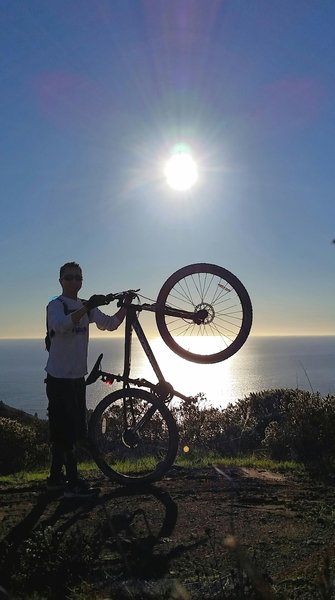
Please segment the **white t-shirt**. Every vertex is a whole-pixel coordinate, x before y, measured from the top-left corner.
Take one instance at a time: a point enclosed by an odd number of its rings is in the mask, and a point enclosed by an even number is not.
[[[65,314],[64,303],[68,311],[74,312],[83,306],[81,299],[73,300],[62,295],[49,303],[47,307],[47,314],[49,334],[52,330],[51,343],[48,360],[45,370],[52,376],[58,378],[66,378],[73,379],[80,378],[87,374],[87,361],[89,334],[89,323],[95,323],[100,330],[114,331],[120,324],[120,320],[115,316],[110,316],[103,313],[97,308],[90,310],[89,315],[85,314],[76,325],[72,321],[71,314]]]

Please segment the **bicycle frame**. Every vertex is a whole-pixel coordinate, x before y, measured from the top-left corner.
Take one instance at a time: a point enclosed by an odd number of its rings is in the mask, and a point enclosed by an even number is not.
[[[137,314],[143,310],[153,312],[156,310],[155,304],[146,304],[140,305],[128,304],[124,304],[126,311],[124,349],[123,374],[118,375],[100,370],[100,365],[103,355],[101,354],[98,359],[86,381],[87,386],[101,377],[106,383],[111,383],[115,380],[119,382],[123,382],[123,389],[130,388],[130,384],[140,387],[147,387],[154,393],[158,395],[165,401],[171,400],[174,395],[184,400],[189,399],[187,396],[173,389],[172,385],[166,381],[148,340],[140,324]],[[135,332],[140,343],[151,365],[158,380],[158,384],[154,384],[143,378],[133,379],[130,377],[131,365],[131,347],[133,330]],[[184,318],[193,319],[195,314],[184,311],[177,311],[169,307],[168,314],[181,316]]]
[[[142,328],[139,322],[136,312],[136,306],[132,305],[128,305],[127,310],[125,328],[124,364],[124,370],[123,374],[124,380],[124,387],[128,387],[128,382],[131,366],[131,352],[132,332],[134,330],[149,361],[156,375],[159,382],[165,381],[164,377]]]

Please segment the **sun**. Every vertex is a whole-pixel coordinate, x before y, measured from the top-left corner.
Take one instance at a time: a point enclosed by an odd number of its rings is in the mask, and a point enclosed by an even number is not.
[[[165,165],[164,172],[168,185],[173,189],[179,191],[185,191],[190,189],[198,180],[198,171],[197,166],[189,150],[186,147],[182,146],[176,149]]]

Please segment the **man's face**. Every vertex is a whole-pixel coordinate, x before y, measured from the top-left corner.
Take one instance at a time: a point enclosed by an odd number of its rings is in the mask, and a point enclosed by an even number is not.
[[[59,281],[63,289],[63,294],[71,296],[75,296],[82,287],[82,273],[81,269],[75,268],[67,268],[62,275]]]

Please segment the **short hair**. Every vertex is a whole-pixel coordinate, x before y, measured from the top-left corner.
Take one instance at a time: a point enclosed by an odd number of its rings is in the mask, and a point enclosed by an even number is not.
[[[68,262],[61,266],[60,269],[60,279],[61,279],[65,271],[70,268],[71,269],[77,269],[81,271],[82,270],[79,264],[73,261],[72,262]]]

